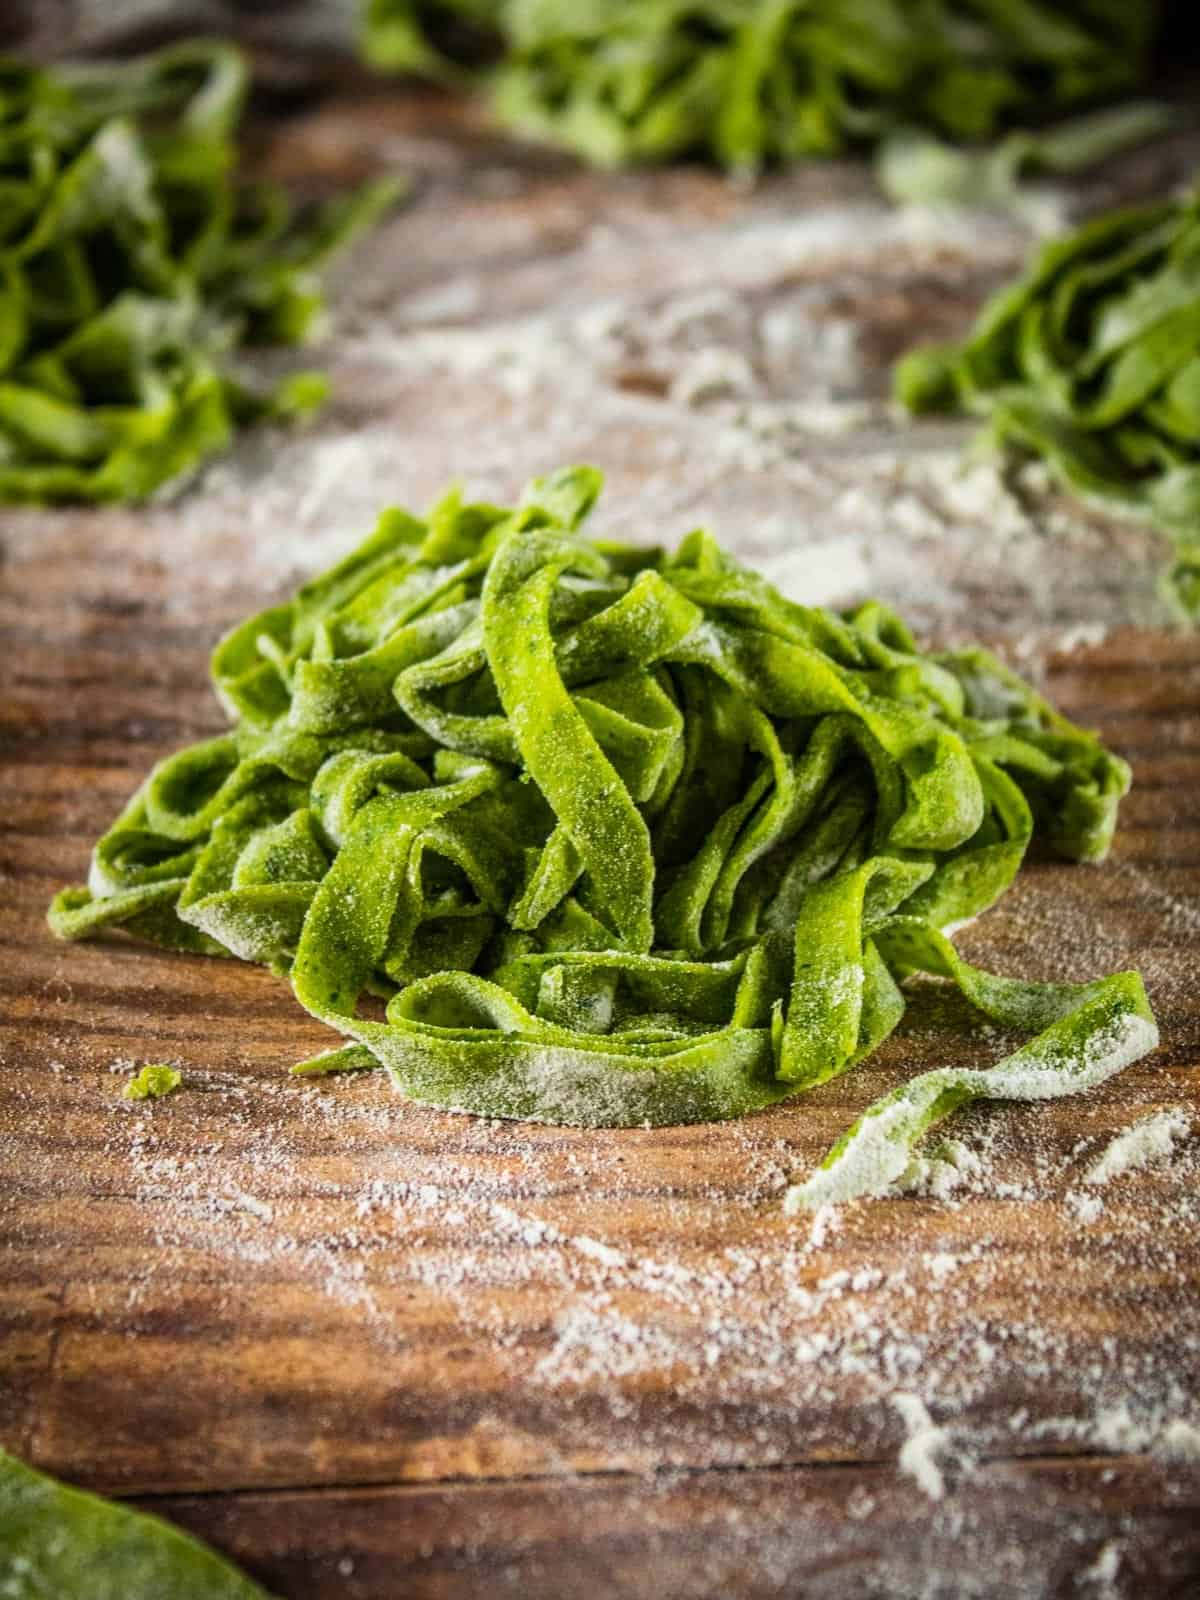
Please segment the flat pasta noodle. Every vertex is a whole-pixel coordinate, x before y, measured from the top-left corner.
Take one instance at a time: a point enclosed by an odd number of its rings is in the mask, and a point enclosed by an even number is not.
[[[958,140],[979,140],[1029,117],[1040,120],[1128,90],[1143,77],[1159,8],[1115,0],[1020,0],[931,0],[917,7],[902,0],[579,0],[451,0],[432,8],[413,0],[371,0],[364,11],[363,50],[374,66],[459,80],[484,72],[499,116],[519,131],[562,144],[599,166],[617,166],[701,154],[739,171],[873,142],[897,126],[912,125]]]
[[[1073,987],[994,978],[964,964],[940,930],[989,907],[1014,879],[1034,833],[1067,857],[1094,863],[1108,851],[1128,767],[980,648],[923,655],[898,617],[874,601],[841,615],[791,602],[696,530],[673,552],[586,539],[580,529],[600,490],[599,473],[574,467],[533,483],[514,510],[445,498],[425,520],[390,510],[360,547],[285,603],[236,626],[215,649],[212,676],[234,730],[181,751],[157,766],[95,849],[89,884],[56,897],[50,923],[66,939],[117,928],[182,951],[234,954],[288,976],[299,1001],[349,1042],[295,1069],[315,1074],[383,1066],[404,1095],[450,1109],[595,1127],[729,1118],[780,1101],[844,1072],[876,1049],[904,1014],[903,980],[921,970],[954,982],[984,1012],[1041,1037],[1032,1047],[1065,1086],[1121,1007],[1137,1012],[1146,1049],[1154,1029],[1136,973]],[[979,1090],[970,1073],[907,1120],[895,1136],[907,1149],[934,1119]]]
[[[276,186],[238,182],[235,136],[247,87],[247,65],[235,46],[197,39],[127,63],[93,63],[44,69],[0,56],[0,502],[139,501],[227,447],[237,427],[257,419],[303,415],[322,404],[328,385],[320,373],[297,372],[269,386],[254,386],[237,372],[235,357],[243,345],[300,343],[318,324],[323,307],[321,272],[328,260],[397,198],[404,186],[388,178],[326,205],[299,208]]]
[[[1164,576],[1163,590],[1182,618],[1200,618],[1200,206],[1200,189],[1183,198],[1106,213],[1047,243],[1035,254],[1024,275],[986,303],[966,340],[957,345],[918,348],[900,361],[895,374],[896,396],[913,413],[962,410],[986,418],[987,438],[1003,447],[1043,459],[1068,486],[1150,518],[1175,540],[1175,561]]]

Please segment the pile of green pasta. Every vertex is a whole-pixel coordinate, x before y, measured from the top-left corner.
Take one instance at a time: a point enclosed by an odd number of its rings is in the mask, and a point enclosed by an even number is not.
[[[238,425],[261,416],[311,410],[326,394],[324,378],[308,372],[260,389],[237,377],[233,357],[246,344],[299,342],[323,306],[318,273],[333,253],[391,201],[397,186],[384,181],[335,204],[298,211],[277,186],[239,184],[234,139],[246,88],[246,66],[237,49],[218,41],[195,41],[132,62],[41,68],[0,57],[0,501],[139,500],[225,447]]]
[[[476,1113],[596,1126],[693,1121],[739,1115],[820,1084],[871,1054],[903,1015],[902,979],[918,970],[949,978],[989,1017],[1038,1037],[989,1073],[925,1074],[888,1101],[889,1155],[905,1156],[929,1122],[975,1095],[1058,1094],[1124,1064],[1154,1043],[1154,1026],[1136,973],[1073,986],[995,978],[962,962],[943,930],[989,906],[1013,880],[1034,832],[1067,857],[1095,862],[1107,851],[1129,769],[980,649],[923,656],[898,618],[874,602],[845,617],[792,603],[697,530],[675,552],[583,539],[578,529],[600,490],[599,474],[579,467],[533,483],[515,511],[445,498],[424,522],[394,509],[346,561],[226,636],[213,655],[214,686],[237,726],[158,765],[95,850],[89,886],[61,893],[50,911],[55,932],[76,939],[113,925],[178,950],[237,955],[289,976],[300,1003],[353,1042],[298,1071],[385,1066],[400,1091],[419,1100]],[[862,1137],[837,1155],[838,1183],[861,1166]]]
[[[14,1459],[0,1447],[0,1594],[7,1600],[183,1600],[271,1600],[265,1591],[200,1542],[153,1516],[62,1484]]]
[[[872,141],[903,123],[961,139],[982,139],[1024,117],[1039,120],[1130,89],[1142,77],[1157,18],[1155,5],[1112,0],[917,0],[544,0],[442,0],[370,0],[365,14],[364,51],[375,66],[458,77],[484,66],[490,72],[498,113],[515,128],[568,146],[591,161],[610,166],[699,153],[739,171]]]
[[[1025,275],[986,305],[963,345],[915,350],[896,369],[897,395],[914,412],[963,409],[986,416],[994,439],[1046,459],[1070,485],[1145,513],[1169,530],[1177,541],[1176,563],[1168,576],[1168,591],[1189,617],[1200,612],[1200,189],[1183,198],[1107,213],[1041,248]]]

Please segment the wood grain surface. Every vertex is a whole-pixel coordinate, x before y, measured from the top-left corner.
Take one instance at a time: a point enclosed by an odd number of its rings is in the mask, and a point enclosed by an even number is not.
[[[1170,630],[1154,593],[1161,543],[1149,532],[1064,503],[1045,484],[956,476],[962,429],[901,424],[881,404],[888,360],[914,337],[956,330],[1028,243],[1014,224],[893,216],[853,166],[815,167],[745,195],[699,172],[599,180],[555,159],[499,148],[443,101],[323,107],[269,136],[263,158],[276,172],[328,182],[387,164],[416,171],[420,192],[342,274],[338,330],[321,355],[337,382],[337,401],[311,432],[255,434],[180,499],[143,510],[0,515],[0,1149],[0,1443],[60,1476],[150,1505],[211,1539],[284,1597],[467,1600],[480,1596],[1189,1596],[1200,1592],[1200,961],[1200,639]],[[1136,964],[1164,1030],[1162,1049],[1090,1096],[1049,1106],[975,1109],[953,1127],[980,1165],[951,1196],[879,1200],[814,1223],[781,1215],[781,1191],[876,1093],[926,1065],[994,1059],[1005,1043],[931,982],[918,987],[905,1025],[867,1066],[793,1104],[731,1125],[601,1133],[485,1122],[406,1105],[379,1078],[289,1080],[285,1068],[329,1039],[265,971],[110,942],[63,948],[44,929],[49,895],[85,872],[89,846],[154,759],[220,726],[203,667],[218,631],[353,543],[383,502],[421,503],[454,474],[492,495],[569,458],[597,460],[611,475],[607,526],[642,539],[682,533],[699,516],[803,599],[897,598],[931,635],[988,637],[1132,761],[1136,776],[1111,861],[1096,869],[1037,859],[1004,902],[959,939],[968,958],[1010,974],[1081,977]],[[1113,1136],[1163,1110],[1191,1129],[1171,1157],[1097,1187],[1085,1173]],[[159,1104],[123,1104],[118,1091],[133,1063],[177,1063],[185,1088]],[[1104,181],[1136,188],[1165,182],[1196,154],[1177,140]]]

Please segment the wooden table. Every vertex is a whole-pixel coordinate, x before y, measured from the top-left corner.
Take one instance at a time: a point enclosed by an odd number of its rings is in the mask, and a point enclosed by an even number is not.
[[[1162,548],[1149,533],[1073,507],[1039,484],[957,471],[961,428],[901,424],[882,406],[887,362],[913,338],[961,329],[982,293],[1021,257],[1016,225],[888,214],[853,166],[812,167],[747,195],[697,171],[605,180],[499,146],[442,101],[335,102],[274,133],[263,158],[279,173],[337,178],[397,163],[421,174],[418,196],[342,272],[338,333],[323,353],[339,397],[310,433],[253,435],[182,499],[139,512],[3,513],[0,603],[3,768],[0,1005],[0,1442],[46,1470],[153,1508],[206,1536],[281,1595],[303,1600],[474,1600],[478,1597],[1192,1596],[1200,1592],[1200,1094],[1200,640],[1167,627],[1153,588]],[[597,1133],[478,1121],[406,1105],[378,1078],[298,1082],[285,1067],[329,1041],[265,971],[110,943],[57,946],[42,923],[50,893],[84,874],[89,846],[152,760],[220,725],[203,673],[207,649],[222,628],[351,544],[387,500],[421,503],[454,473],[494,495],[567,458],[595,459],[611,473],[606,526],[646,539],[679,534],[701,517],[803,599],[897,598],[930,635],[989,637],[1133,762],[1136,778],[1110,863],[1090,869],[1036,860],[1002,904],[960,938],[969,958],[1013,974],[1078,977],[1139,965],[1164,1029],[1160,1051],[1089,1096],[1051,1106],[976,1109],[953,1128],[980,1166],[952,1195],[864,1203],[818,1224],[782,1216],[781,1190],[875,1094],[911,1071],[949,1059],[987,1062],[1004,1046],[932,984],[919,988],[903,1029],[866,1067],[790,1106],[727,1126]],[[1109,1140],[1149,1114],[1177,1110],[1192,1126],[1170,1157],[1093,1188],[1082,1177]],[[131,1063],[178,1063],[186,1089],[157,1105],[118,1098]],[[1184,141],[1121,169],[1123,185],[1157,183],[1195,156]]]

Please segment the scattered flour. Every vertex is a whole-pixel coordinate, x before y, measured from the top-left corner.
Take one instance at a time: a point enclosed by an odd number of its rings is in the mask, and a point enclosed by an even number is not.
[[[1079,1585],[1098,1586],[1108,1591],[1117,1578],[1121,1567],[1121,1549],[1117,1541],[1108,1541],[1100,1548],[1094,1560],[1084,1571],[1079,1574],[1078,1581]]]
[[[683,1470],[698,1462],[733,1468],[787,1463],[824,1451],[882,1462],[891,1452],[927,1505],[930,1537],[968,1555],[1008,1600],[1047,1600],[1041,1575],[1009,1573],[993,1525],[973,1517],[997,1486],[1024,1482],[1019,1457],[1075,1449],[1149,1456],[1165,1474],[1192,1472],[1200,1445],[1193,1374],[1200,1362],[1200,1326],[1184,1244],[1200,1222],[1191,1157],[1182,1154],[1155,1192],[1116,1184],[1105,1198],[1103,1257],[1116,1297],[1130,1284],[1137,1306],[1120,1341],[1097,1332],[1078,1311],[1095,1289],[1095,1260],[1074,1249],[1079,1225],[1062,1204],[1064,1154],[1033,1108],[996,1106],[965,1112],[951,1156],[964,1179],[945,1201],[823,1208],[806,1229],[780,1215],[778,1197],[789,1170],[818,1153],[826,1133],[794,1106],[718,1127],[599,1134],[438,1114],[399,1101],[380,1077],[309,1082],[278,1076],[265,1048],[258,1069],[188,1067],[195,1091],[163,1117],[113,1117],[105,1126],[106,1204],[133,1270],[105,1307],[106,1337],[155,1340],[165,1320],[197,1319],[195,1350],[211,1382],[238,1351],[246,1326],[285,1329],[301,1304],[324,1349],[376,1374],[382,1395],[405,1393],[403,1430],[390,1434],[391,1399],[369,1422],[384,1429],[395,1472],[420,1478],[456,1471],[479,1472],[481,1438],[497,1474]],[[21,1123],[46,1153],[37,1181],[50,1206],[2,1205],[14,1240],[34,1247],[58,1194],[75,1193],[79,1178],[57,1160],[53,1128],[110,1087],[111,1044],[101,1036],[92,1067],[78,1039],[52,1038],[57,1099]],[[317,1392],[322,1437],[361,1437],[364,1416],[342,1414],[333,1371]],[[466,1361],[488,1373],[485,1417],[477,1382],[409,1385],[408,1373],[467,1372]],[[914,1048],[945,1033],[917,994],[906,1025]],[[847,1529],[873,1525],[875,1494],[863,1486],[847,1505]],[[1091,1520],[1079,1565],[1122,1530],[1113,1519]],[[85,1289],[69,1289],[65,1315],[90,1315]],[[964,1466],[988,1488],[982,1498],[955,1481]],[[900,1567],[891,1592],[908,1593]]]
[[[1065,1198],[1065,1203],[1080,1223],[1086,1226],[1096,1222],[1104,1214],[1104,1203],[1101,1197],[1093,1193],[1083,1193],[1077,1190],[1071,1190]]]
[[[1169,1458],[1192,1462],[1200,1462],[1200,1426],[1177,1417],[1163,1427],[1155,1442],[1156,1453]]]
[[[928,1155],[916,1155],[896,1183],[897,1192],[946,1199],[970,1179],[981,1177],[983,1169],[980,1156],[960,1140],[947,1139],[934,1146]]]
[[[1105,1185],[1116,1177],[1167,1160],[1191,1131],[1190,1117],[1184,1108],[1175,1108],[1142,1118],[1123,1133],[1114,1138],[1095,1162],[1089,1167],[1082,1180],[1086,1185]]]
[[[898,1457],[900,1470],[910,1476],[930,1499],[940,1501],[946,1492],[942,1465],[950,1449],[950,1439],[946,1430],[934,1424],[925,1404],[915,1393],[900,1392],[892,1396],[892,1402],[905,1424],[907,1435]]]

